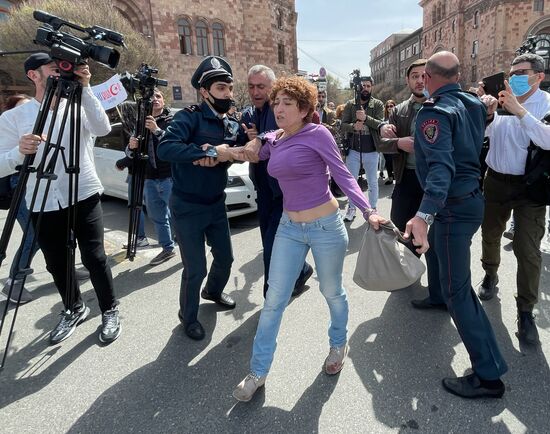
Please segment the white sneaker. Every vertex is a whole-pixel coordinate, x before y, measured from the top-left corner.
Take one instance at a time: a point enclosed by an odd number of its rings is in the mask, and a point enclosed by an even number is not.
[[[352,222],[355,218],[356,214],[356,210],[357,209],[348,207],[347,211],[344,218],[344,222]]]

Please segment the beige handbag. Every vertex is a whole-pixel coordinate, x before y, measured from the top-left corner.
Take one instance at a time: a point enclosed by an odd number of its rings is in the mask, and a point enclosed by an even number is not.
[[[422,261],[413,254],[405,245],[398,241],[400,239],[404,241],[400,232],[390,220],[387,224],[380,224],[380,229],[375,231],[369,223],[363,237],[361,248],[359,252],[353,279],[357,285],[364,289],[372,291],[390,291],[404,288],[413,284],[422,276],[426,269]]]

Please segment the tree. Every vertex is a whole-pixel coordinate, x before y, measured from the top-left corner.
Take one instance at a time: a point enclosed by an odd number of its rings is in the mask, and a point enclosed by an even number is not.
[[[116,72],[122,72],[126,70],[133,73],[143,63],[147,63],[160,69],[158,76],[163,77],[160,57],[147,39],[133,28],[131,23],[126,20],[112,5],[111,0],[81,0],[77,1],[55,0],[39,0],[35,1],[25,1],[15,8],[11,10],[7,20],[0,22],[0,49],[4,51],[29,50],[43,50],[49,52],[49,48],[33,43],[37,29],[41,23],[34,19],[32,15],[34,10],[41,10],[83,27],[88,27],[96,25],[117,31],[123,34],[127,49],[122,47],[115,47],[121,54],[119,63],[115,71],[101,64],[90,59],[90,67],[92,74],[92,85],[97,84],[104,81]],[[15,83],[21,85],[30,83],[24,74],[22,66],[23,60],[27,55],[16,55],[2,58],[1,70],[10,75]],[[81,38],[87,36],[66,27],[61,27],[61,31],[73,34]],[[100,41],[95,44],[111,46]]]
[[[326,77],[327,81],[327,102],[330,101],[334,102],[336,106],[344,103],[353,97],[351,89],[347,88],[342,88],[342,84],[338,78],[329,74],[328,73]],[[349,86],[347,82],[345,86]]]

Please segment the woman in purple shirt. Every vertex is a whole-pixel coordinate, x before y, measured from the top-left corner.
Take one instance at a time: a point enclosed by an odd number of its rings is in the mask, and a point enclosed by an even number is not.
[[[321,291],[329,307],[331,319],[328,332],[330,348],[324,367],[327,374],[334,375],[342,369],[347,351],[347,335],[348,305],[346,293],[342,285],[343,264],[348,244],[348,236],[339,211],[338,203],[329,191],[329,176],[333,177],[339,186],[358,207],[376,230],[385,219],[375,214],[356,182],[342,161],[336,144],[331,134],[324,126],[311,123],[317,99],[317,89],[305,79],[293,76],[281,78],[275,81],[270,96],[276,120],[280,130],[266,134],[261,142],[256,140],[235,151],[235,159],[269,159],[268,173],[277,179],[282,190],[284,211],[279,224],[272,253],[268,283],[269,287],[254,341],[249,373],[233,392],[233,396],[240,401],[249,401],[257,389],[264,385],[276,347],[276,340],[284,310],[289,302],[292,290],[308,251],[312,250]]]

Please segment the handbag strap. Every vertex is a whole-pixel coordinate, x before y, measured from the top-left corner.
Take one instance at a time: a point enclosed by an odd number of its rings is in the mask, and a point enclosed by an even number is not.
[[[379,224],[380,229],[378,230],[384,230],[388,232],[392,232],[398,239],[400,241],[405,243],[409,241],[408,239],[404,238],[404,233],[401,232],[390,219],[387,222]],[[369,222],[369,226],[370,228],[370,224]]]

